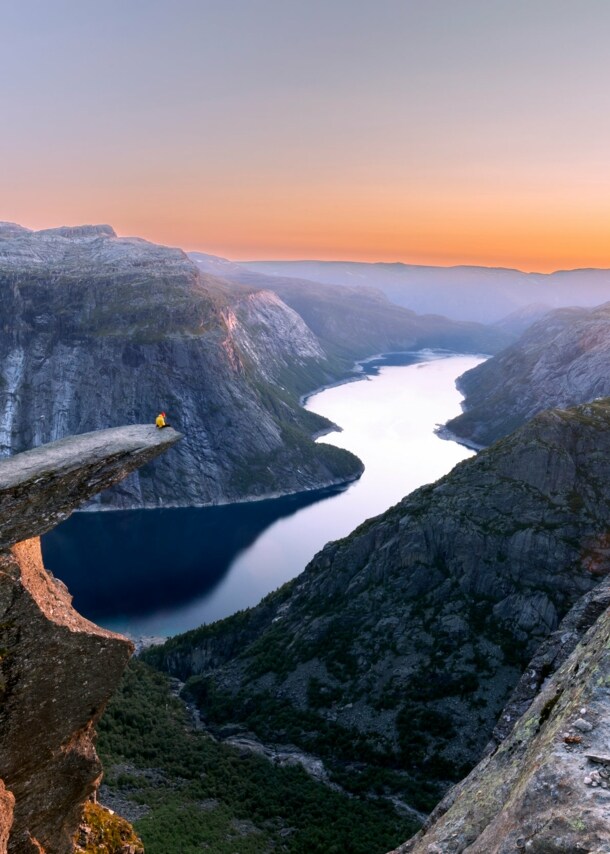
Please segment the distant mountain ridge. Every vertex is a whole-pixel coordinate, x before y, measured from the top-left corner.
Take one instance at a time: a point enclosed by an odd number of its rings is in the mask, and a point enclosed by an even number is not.
[[[287,304],[301,315],[309,327],[323,344],[326,350],[342,358],[358,359],[379,351],[378,341],[385,339],[385,350],[404,350],[405,333],[410,333],[421,347],[439,347],[462,352],[495,353],[513,341],[516,336],[511,329],[505,330],[498,326],[489,327],[470,320],[450,320],[442,311],[421,315],[403,305],[392,303],[387,295],[379,288],[360,285],[345,287],[303,279],[257,273],[231,261],[202,253],[194,252],[188,254],[203,271],[247,287],[260,288],[273,291]]]
[[[400,263],[373,263],[313,260],[309,261],[260,261],[240,262],[240,266],[255,272],[283,277],[293,277],[351,287],[359,285],[381,289],[391,301],[420,313],[439,313],[453,319],[493,323],[529,304],[542,303],[552,308],[577,305],[592,306],[600,304],[610,299],[610,269],[590,269],[559,271],[550,274],[525,272],[506,268],[467,266],[442,267],[415,265]]]

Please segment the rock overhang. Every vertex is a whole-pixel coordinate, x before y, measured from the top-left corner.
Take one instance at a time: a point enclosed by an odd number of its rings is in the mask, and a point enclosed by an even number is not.
[[[5,549],[20,541],[43,534],[64,520],[79,506],[97,493],[117,483],[138,467],[151,460],[179,441],[182,435],[172,428],[158,429],[153,425],[140,424],[113,428],[68,437],[7,458],[0,461],[0,549]]]

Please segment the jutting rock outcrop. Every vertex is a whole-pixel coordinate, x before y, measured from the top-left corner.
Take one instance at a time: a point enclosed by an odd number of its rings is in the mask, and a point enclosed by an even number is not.
[[[420,810],[429,810],[452,779],[459,780],[483,754],[500,713],[533,653],[575,603],[610,571],[610,401],[606,400],[572,409],[545,411],[507,438],[461,464],[435,484],[417,490],[380,516],[364,523],[347,538],[327,545],[300,576],[249,611],[171,640],[148,654],[148,660],[185,680],[209,724],[242,723],[269,741],[284,742],[290,719],[289,739],[338,767],[350,763],[352,771],[393,768],[394,776],[383,773],[383,782]]]
[[[486,446],[509,433],[541,411],[553,407],[568,407],[610,395],[610,302],[593,309],[567,308],[552,312],[528,329],[517,342],[489,360],[462,375],[457,383],[464,396],[463,413],[447,423],[446,429],[460,440],[474,447]]]
[[[73,850],[73,838],[81,819],[84,803],[98,785],[102,769],[94,749],[94,728],[125,667],[134,647],[127,639],[92,624],[73,610],[68,589],[44,569],[38,538],[101,489],[109,487],[174,444],[181,435],[172,429],[158,431],[154,426],[136,425],[67,438],[0,461],[0,852],[19,854],[67,854]]]

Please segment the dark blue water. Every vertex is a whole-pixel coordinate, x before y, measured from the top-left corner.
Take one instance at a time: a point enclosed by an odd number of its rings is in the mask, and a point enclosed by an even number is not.
[[[338,487],[283,498],[216,507],[77,513],[41,539],[45,566],[68,585],[76,610],[94,621],[126,630],[135,629],[140,619],[152,614],[161,614],[166,622],[170,614],[190,602],[208,596],[222,580],[233,561],[253,544],[264,530],[280,519],[290,517],[304,508],[339,494],[343,488]],[[242,588],[247,604],[251,603],[249,586],[245,579]],[[179,619],[174,630],[185,629]],[[151,629],[174,628],[151,625]]]
[[[364,520],[379,513],[422,484],[436,480],[472,452],[456,444],[439,439],[434,432],[435,425],[459,413],[461,396],[455,389],[455,378],[482,360],[476,357],[426,352],[372,360],[364,366],[363,380],[324,390],[308,399],[306,406],[344,428],[319,440],[352,450],[367,466],[362,478],[345,489],[335,489],[278,499],[217,507],[76,514],[43,538],[43,557],[49,569],[68,584],[76,608],[87,617],[107,627],[136,636],[177,634],[255,604],[265,595],[298,574],[326,542],[345,536]]]

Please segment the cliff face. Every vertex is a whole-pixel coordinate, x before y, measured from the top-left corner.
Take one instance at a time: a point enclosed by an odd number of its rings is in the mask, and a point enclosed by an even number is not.
[[[84,802],[98,785],[102,770],[94,748],[94,727],[119,680],[133,648],[129,640],[95,626],[73,610],[67,588],[43,568],[38,537],[98,491],[123,479],[134,469],[166,450],[181,437],[176,431],[140,425],[73,437],[0,461],[0,775],[0,852],[64,854],[73,851],[73,837],[80,822]]]
[[[593,400],[610,394],[610,302],[591,310],[575,308],[552,312],[530,328],[515,344],[460,377],[458,385],[465,395],[464,413],[448,422],[446,427],[461,439],[474,446],[485,446],[507,434],[542,410],[552,407],[567,407]]]
[[[358,459],[342,450],[314,444],[309,436],[329,423],[301,409],[298,395],[329,380],[329,366],[317,340],[299,316],[274,295],[203,276],[183,252],[133,238],[120,240],[108,226],[35,232],[0,230],[0,453],[6,455],[69,435],[109,425],[152,421],[159,410],[166,410],[169,422],[186,430],[186,438],[171,458],[141,472],[98,500],[105,506],[197,505],[314,488],[358,477],[363,469]]]
[[[449,780],[456,779],[482,754],[500,712],[530,655],[572,606],[609,571],[607,524],[610,504],[610,401],[568,410],[544,412],[505,440],[460,465],[436,484],[421,488],[379,517],[364,523],[345,540],[330,544],[314,558],[303,574],[251,611],[169,641],[165,646],[148,654],[151,661],[190,682],[190,689],[209,723],[242,722],[269,740],[286,740],[286,722],[291,716],[290,739],[330,761],[391,767],[400,775],[391,782],[408,801],[426,810]],[[428,785],[428,800],[420,795]]]
[[[482,761],[461,784],[455,787],[433,813],[424,830],[392,854],[511,854],[522,851],[531,854],[572,854],[577,851],[601,854],[610,850],[610,755],[607,748],[610,735],[610,703],[608,692],[610,681],[610,610],[605,610],[557,673],[547,681],[530,707],[495,753]]]

